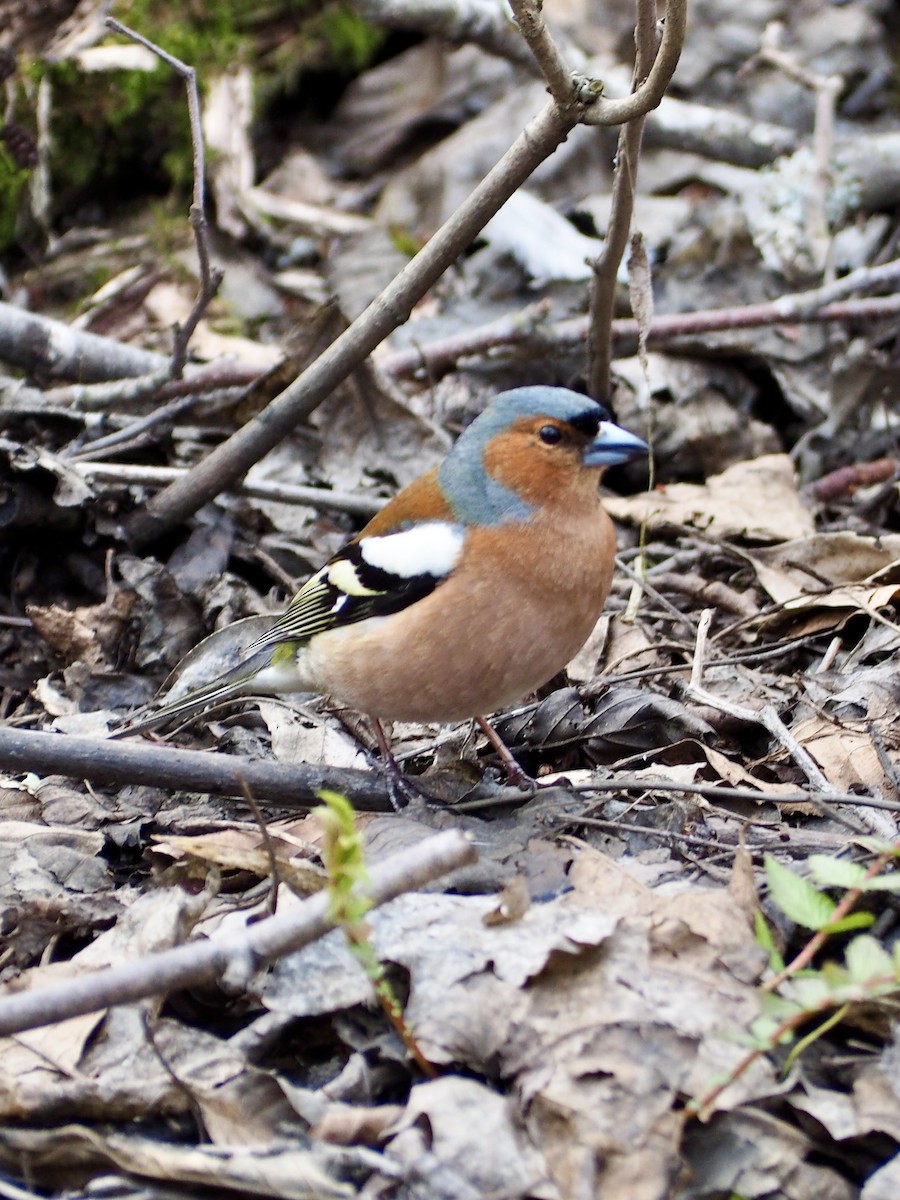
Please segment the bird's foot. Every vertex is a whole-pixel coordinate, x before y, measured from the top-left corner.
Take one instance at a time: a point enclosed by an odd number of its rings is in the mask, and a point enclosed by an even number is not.
[[[441,796],[427,788],[416,778],[404,774],[392,756],[383,763],[387,775],[388,795],[395,813],[405,809],[412,803],[424,801],[428,804],[443,806],[446,802]]]
[[[517,762],[513,759],[511,765],[504,764],[508,784],[523,791],[533,791],[540,786],[539,782],[522,769]]]

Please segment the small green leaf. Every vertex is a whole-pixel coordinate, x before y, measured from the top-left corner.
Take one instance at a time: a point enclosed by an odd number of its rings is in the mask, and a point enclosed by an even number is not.
[[[790,984],[791,995],[804,1010],[809,1011],[816,1010],[833,1000],[833,993],[822,973],[809,976],[793,979]]]
[[[895,857],[900,857],[900,843],[894,842],[890,842],[877,838],[864,835],[859,835],[852,838],[853,843],[858,845],[875,855],[889,855]]]
[[[855,912],[848,915],[823,927],[823,933],[834,934],[871,927],[875,920],[874,914],[866,912]]]
[[[771,928],[762,913],[758,911],[755,914],[755,931],[757,943],[768,953],[768,966],[774,973],[778,974],[784,970],[785,965],[784,960],[776,946]]]
[[[837,995],[840,990],[848,987],[850,982],[849,974],[845,966],[833,961],[827,961],[822,965],[821,972],[822,976],[827,982],[833,994]]]
[[[804,879],[778,862],[773,856],[767,854],[765,858],[765,869],[772,899],[789,918],[809,929],[818,930],[826,926],[836,907],[835,902]]]
[[[869,880],[862,886],[862,890],[867,891],[900,891],[900,873],[894,872],[884,875],[876,876]]]
[[[865,867],[847,860],[819,854],[812,854],[807,861],[809,870],[816,882],[825,887],[839,887],[848,889],[860,886],[863,882],[867,873]]]
[[[775,1035],[783,1023],[770,1017],[761,1016],[755,1019],[750,1025],[749,1036],[743,1044],[756,1049],[768,1050],[776,1041]]]
[[[761,1019],[769,1019],[780,1025],[786,1020],[796,1016],[804,1011],[803,1006],[787,996],[772,992],[767,992],[760,997],[761,1005]]]
[[[864,983],[877,978],[894,975],[894,964],[891,956],[873,936],[861,935],[852,940],[847,947],[845,955],[846,966],[852,980],[857,983]]]

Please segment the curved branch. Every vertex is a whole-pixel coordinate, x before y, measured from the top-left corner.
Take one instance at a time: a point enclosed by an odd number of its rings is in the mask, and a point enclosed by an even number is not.
[[[687,0],[667,0],[666,13],[663,25],[663,35],[658,52],[646,80],[631,94],[621,99],[607,100],[601,96],[594,101],[581,118],[582,124],[607,126],[621,124],[646,114],[659,105],[671,80],[679,60],[685,37],[687,21]]]

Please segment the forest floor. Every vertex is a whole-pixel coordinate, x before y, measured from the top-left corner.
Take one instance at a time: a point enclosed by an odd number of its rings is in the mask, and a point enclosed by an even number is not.
[[[503,785],[494,753],[472,725],[391,728],[397,759],[430,793],[395,812],[367,721],[328,702],[259,698],[212,711],[166,738],[103,741],[110,721],[149,701],[189,650],[224,663],[234,621],[263,622],[398,489],[433,464],[496,391],[528,383],[587,388],[587,291],[609,218],[616,130],[579,125],[374,352],[241,477],[147,537],[145,507],[246,426],[349,326],[461,203],[548,98],[516,31],[485,1],[477,29],[447,0],[441,41],[414,3],[382,5],[386,31],[374,58],[316,108],[263,106],[256,62],[202,78],[213,264],[224,276],[191,336],[183,379],[169,378],[173,326],[192,317],[199,267],[184,200],[142,194],[139,175],[74,197],[66,215],[35,188],[7,250],[0,317],[0,1032],[0,1197],[351,1196],[645,1200],[895,1200],[900,1193],[900,1078],[896,1021],[900,780],[900,224],[896,4],[697,0],[671,93],[647,120],[633,224],[642,237],[618,289],[609,405],[619,423],[649,440],[652,460],[608,472],[602,490],[619,535],[619,567],[605,614],[567,671],[494,724],[540,788],[528,794]],[[327,821],[311,810],[322,787],[347,794],[374,889],[400,896],[312,942],[308,915],[326,882]],[[546,14],[564,49],[619,95],[628,90],[632,6],[547,1]],[[405,1012],[407,1044],[379,1006],[346,932],[371,946]],[[34,30],[31,53],[88,75],[91,45]],[[14,70],[20,108],[3,139],[29,171],[40,158]],[[286,954],[259,951],[274,918],[306,928]],[[289,37],[276,18],[254,41],[261,62]],[[167,952],[195,946],[195,975],[169,975]],[[227,969],[199,961],[214,946],[227,947]],[[151,108],[143,118],[148,143],[162,135]],[[397,854],[406,874],[385,882]]]

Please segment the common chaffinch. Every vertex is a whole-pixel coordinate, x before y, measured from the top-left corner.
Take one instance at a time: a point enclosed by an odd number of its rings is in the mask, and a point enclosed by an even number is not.
[[[380,719],[448,722],[475,717],[500,754],[511,778],[521,778],[520,768],[483,716],[522,698],[556,674],[582,647],[600,615],[611,584],[616,544],[614,528],[597,495],[601,470],[647,453],[645,442],[615,425],[597,402],[566,389],[532,385],[501,393],[464,431],[441,464],[405,487],[359,533],[303,585],[271,628],[250,645],[238,665],[207,684],[129,723],[116,734],[138,732],[194,714],[210,704],[246,694],[321,693],[374,718],[382,749],[391,761]]]

